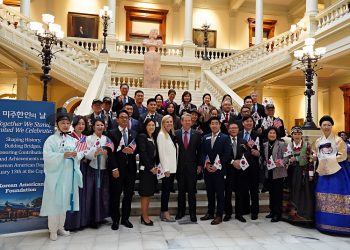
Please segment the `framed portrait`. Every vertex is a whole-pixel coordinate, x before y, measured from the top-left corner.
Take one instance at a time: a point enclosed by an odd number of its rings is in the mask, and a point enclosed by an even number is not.
[[[200,47],[204,47],[204,30],[202,29],[193,29],[193,43]],[[217,35],[217,31],[215,30],[208,30],[208,47],[211,48],[216,48]]]
[[[67,36],[70,37],[92,38],[96,39],[98,38],[99,20],[99,15],[91,14],[78,13],[72,12],[68,12],[68,19]]]
[[[18,6],[20,6],[20,0],[4,0],[3,3],[7,5]]]

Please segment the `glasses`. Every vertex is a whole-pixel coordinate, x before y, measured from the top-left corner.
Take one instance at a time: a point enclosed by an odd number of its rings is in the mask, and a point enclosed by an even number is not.
[[[128,119],[128,116],[119,116],[119,119]]]

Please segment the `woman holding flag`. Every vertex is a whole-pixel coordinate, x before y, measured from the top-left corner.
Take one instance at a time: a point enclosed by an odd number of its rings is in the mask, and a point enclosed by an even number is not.
[[[102,133],[105,131],[105,124],[103,119],[95,119],[92,124],[93,134],[87,137],[87,144],[88,150],[86,157],[90,162],[86,174],[87,175],[86,184],[87,193],[84,210],[86,211],[85,218],[90,218],[89,225],[94,228],[97,228],[99,224],[107,217],[109,217],[109,177],[107,169],[107,150],[114,151],[114,146],[111,140]]]
[[[287,171],[286,167],[288,162],[288,157],[284,156],[286,146],[284,142],[278,140],[278,131],[276,127],[270,126],[266,131],[268,141],[264,143],[264,149],[265,155],[264,164],[267,168],[267,172],[266,176],[267,180],[267,187],[269,191],[269,202],[270,214],[267,215],[266,218],[271,218],[271,222],[278,222],[281,218],[282,210],[283,188],[283,182],[285,177],[287,177]]]

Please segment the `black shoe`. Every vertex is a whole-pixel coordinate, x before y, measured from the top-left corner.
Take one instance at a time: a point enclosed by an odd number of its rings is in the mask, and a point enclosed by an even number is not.
[[[123,225],[128,228],[133,228],[133,224],[127,219],[126,220],[122,220],[121,223]]]
[[[206,215],[200,218],[200,220],[205,221],[206,220],[210,220],[214,219],[214,216],[209,214],[206,214]]]
[[[268,192],[268,189],[264,187],[261,189],[261,193],[265,193]]]
[[[97,229],[99,228],[99,224],[95,222],[93,222],[90,224],[90,228]]]
[[[276,215],[274,215],[271,220],[271,222],[279,222],[280,220],[280,216]]]
[[[246,223],[246,220],[243,216],[237,215],[236,214],[235,219],[236,219],[240,221],[241,222]]]
[[[272,212],[271,214],[270,212],[269,214],[264,217],[267,218],[272,218],[273,216]]]
[[[258,215],[256,214],[252,214],[251,216],[251,220],[257,220],[258,219]]]
[[[190,214],[190,218],[191,222],[197,222],[197,218],[195,214]]]
[[[226,214],[223,219],[224,222],[226,222],[230,220],[231,219],[231,215]]]
[[[177,214],[175,217],[175,220],[181,220],[184,216],[184,214],[179,214],[181,213]]]
[[[176,191],[173,187],[172,189],[170,189],[171,194],[172,193],[176,193]]]
[[[217,225],[221,223],[222,223],[222,217],[220,216],[216,216],[215,218],[211,223],[211,225]]]
[[[113,230],[118,230],[119,228],[119,223],[117,222],[113,222],[111,228]]]
[[[151,220],[147,223],[142,216],[141,214],[141,224],[143,224],[147,226],[153,226],[154,224],[152,220]]]
[[[160,189],[157,188],[157,190],[156,188],[154,192],[157,194],[161,193],[160,192]]]

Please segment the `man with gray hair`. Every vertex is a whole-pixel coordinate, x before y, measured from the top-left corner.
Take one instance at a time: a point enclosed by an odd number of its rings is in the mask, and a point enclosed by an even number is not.
[[[188,194],[189,211],[191,222],[197,222],[196,211],[196,185],[197,175],[201,173],[202,170],[201,165],[201,137],[200,133],[192,129],[191,128],[192,123],[190,114],[184,113],[181,117],[181,121],[182,129],[176,130],[175,135],[179,146],[177,171],[176,175],[178,184],[178,209],[176,217],[177,221],[185,216],[186,206],[186,191]]]

